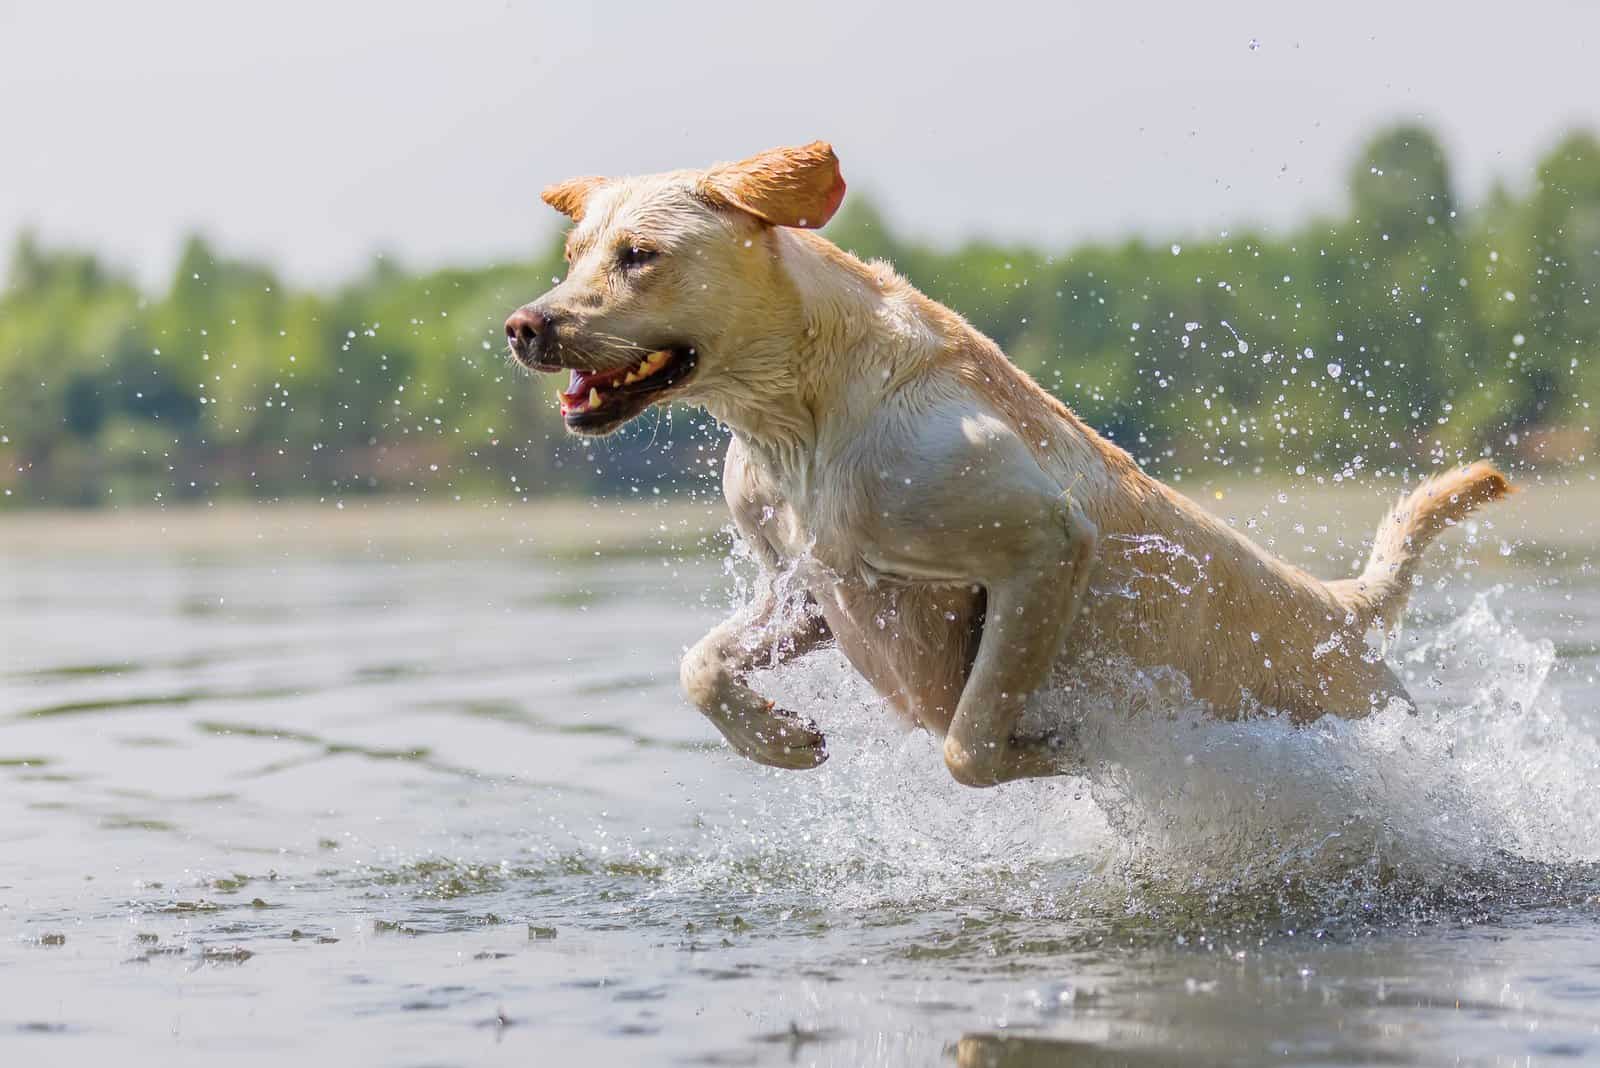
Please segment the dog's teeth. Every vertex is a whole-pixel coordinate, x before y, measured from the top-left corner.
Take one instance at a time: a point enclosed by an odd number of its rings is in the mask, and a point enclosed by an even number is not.
[[[602,401],[602,397],[597,388],[592,387],[589,393],[587,406],[587,410],[592,411],[598,409],[601,405]]]
[[[632,384],[640,379],[641,376],[635,372],[631,371],[623,378],[623,385]]]

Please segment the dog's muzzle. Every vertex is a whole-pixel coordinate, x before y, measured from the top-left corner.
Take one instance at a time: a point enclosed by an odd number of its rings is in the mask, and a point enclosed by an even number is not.
[[[535,305],[529,304],[518,309],[505,321],[505,331],[512,354],[523,365],[536,370],[550,371],[560,369],[549,358],[554,332],[554,316]]]

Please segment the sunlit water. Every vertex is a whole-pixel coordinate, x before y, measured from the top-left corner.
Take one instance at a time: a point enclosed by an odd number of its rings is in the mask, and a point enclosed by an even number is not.
[[[816,772],[771,772],[735,758],[675,693],[676,657],[728,604],[730,577],[718,558],[550,560],[533,551],[287,553],[258,549],[212,553],[35,554],[5,561],[0,679],[0,1047],[7,1063],[281,1063],[902,1064],[1541,1062],[1600,1060],[1600,583],[1587,563],[1501,563],[1493,575],[1453,571],[1443,551],[1392,656],[1423,710],[1297,729],[1275,719],[1219,724],[1190,713],[1141,714],[1140,680],[1129,680],[1127,703],[1084,725],[1087,775],[972,792],[949,781],[932,739],[904,734],[831,652],[760,681],[829,731],[832,759]]]

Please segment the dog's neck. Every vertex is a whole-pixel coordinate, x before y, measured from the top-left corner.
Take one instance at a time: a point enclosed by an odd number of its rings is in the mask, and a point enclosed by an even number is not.
[[[864,263],[813,232],[776,228],[767,234],[785,283],[776,306],[763,307],[759,325],[735,342],[741,354],[736,366],[721,375],[717,394],[704,400],[708,412],[767,455],[810,456],[821,440],[847,438],[853,424],[865,421],[877,409],[884,394],[935,358],[965,324],[917,292],[886,263]]]
[[[769,233],[774,260],[785,282],[757,318],[759,324],[738,340],[741,357],[705,406],[783,481],[804,486],[822,451],[851,447],[892,393],[940,365],[1030,432],[1024,436],[1048,466],[1090,477],[1144,478],[1129,454],[1106,440],[1014,366],[995,345],[954,312],[916,290],[885,262],[865,263],[811,231],[775,229]]]

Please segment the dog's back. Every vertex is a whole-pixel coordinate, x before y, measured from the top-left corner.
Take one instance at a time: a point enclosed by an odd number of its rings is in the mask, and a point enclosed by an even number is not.
[[[1063,492],[1075,498],[1100,531],[1100,548],[1083,613],[1087,641],[1068,643],[1067,657],[1111,651],[1142,665],[1173,667],[1185,674],[1194,692],[1226,716],[1256,703],[1308,720],[1328,712],[1346,716],[1364,715],[1405,691],[1367,645],[1364,636],[1373,625],[1393,626],[1405,604],[1424,549],[1433,538],[1477,507],[1511,492],[1505,477],[1482,462],[1428,480],[1393,508],[1380,525],[1370,563],[1359,577],[1326,581],[1282,560],[1186,497],[1144,473],[1126,452],[1101,436],[1011,362],[995,344],[956,314],[917,291],[884,264],[865,265],[809,233],[802,242],[820,250],[825,268],[869,279],[880,298],[896,303],[899,338],[856,347],[856,353],[904,352],[904,337],[925,333],[936,352],[916,362],[916,375],[906,375],[905,361],[876,370],[856,366],[855,373],[897,381],[900,389],[944,395],[954,382],[1014,428]],[[882,315],[861,317],[881,325]]]

